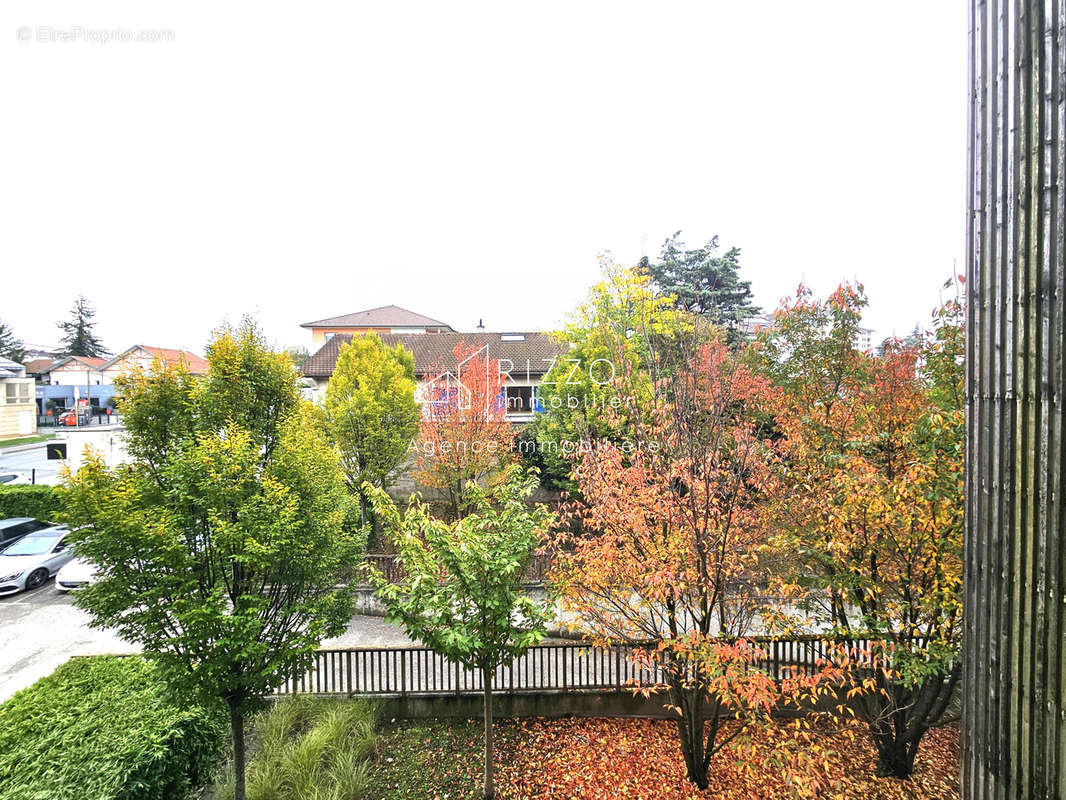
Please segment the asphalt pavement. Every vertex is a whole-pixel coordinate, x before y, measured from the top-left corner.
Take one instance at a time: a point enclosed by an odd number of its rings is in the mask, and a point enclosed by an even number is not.
[[[32,470],[36,470],[36,482],[41,484],[54,485],[60,482],[60,472],[63,462],[58,460],[49,461],[46,457],[45,442],[26,448],[18,448],[17,452],[5,453],[0,453],[0,472],[6,472],[11,471],[23,473],[29,478]]]
[[[0,598],[0,702],[48,674],[72,656],[83,655],[137,653],[140,648],[121,639],[114,631],[90,628],[88,614],[75,606],[71,595],[56,591],[51,579],[38,590]],[[380,617],[355,616],[350,622],[347,631],[340,636],[323,642],[323,647],[370,647],[410,644],[409,640],[399,628],[387,623]]]

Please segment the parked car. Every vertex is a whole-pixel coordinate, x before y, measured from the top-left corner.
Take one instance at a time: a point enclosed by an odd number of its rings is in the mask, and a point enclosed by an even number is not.
[[[0,520],[0,550],[26,535],[46,528],[53,527],[53,523],[40,521],[33,518],[17,517]]]
[[[0,553],[0,596],[15,594],[21,591],[39,588],[63,566],[73,558],[73,554],[66,540],[70,532],[68,526],[62,525],[42,529],[27,535],[5,547]]]
[[[31,483],[29,476],[18,472],[0,472],[0,486],[13,485],[26,485]]]
[[[67,592],[77,589],[94,582],[99,574],[96,567],[83,558],[75,557],[59,570],[55,579],[55,587],[58,591]]]

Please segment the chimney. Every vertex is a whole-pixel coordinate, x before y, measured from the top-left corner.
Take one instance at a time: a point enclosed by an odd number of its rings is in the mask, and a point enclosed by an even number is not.
[[[485,329],[483,322],[483,319],[479,319],[478,325],[477,326],[477,330],[482,333]]]

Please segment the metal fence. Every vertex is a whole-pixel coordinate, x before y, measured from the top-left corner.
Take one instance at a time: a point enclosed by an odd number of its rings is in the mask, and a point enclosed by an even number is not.
[[[404,577],[405,573],[403,566],[395,554],[365,554],[363,558],[366,565],[378,570],[385,576],[386,580],[392,583],[399,582]],[[551,560],[549,556],[534,556],[527,567],[523,582],[530,584],[539,584],[545,582],[550,566]]]
[[[386,695],[457,696],[482,693],[482,677],[479,671],[469,670],[424,647],[390,647],[318,650],[313,667],[307,674],[284,683],[277,694]],[[663,685],[666,676],[660,667],[644,667],[634,662],[629,646],[599,647],[576,643],[533,646],[522,656],[498,667],[494,676],[494,691],[500,693],[576,692],[602,690],[618,690],[635,685]],[[868,639],[844,640],[811,636],[784,639],[750,638],[764,654],[754,665],[777,680],[798,674],[811,674],[843,643],[854,653],[868,652],[872,643]]]

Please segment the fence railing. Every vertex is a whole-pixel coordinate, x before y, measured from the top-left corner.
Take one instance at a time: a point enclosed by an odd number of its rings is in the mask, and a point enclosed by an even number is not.
[[[391,647],[317,650],[314,665],[307,674],[289,681],[278,690],[278,694],[390,695],[458,696],[483,692],[481,672],[465,668],[424,647]],[[640,665],[631,658],[632,648],[626,646],[598,647],[577,643],[533,646],[524,655],[496,668],[493,683],[495,693],[617,691],[635,685],[663,685],[666,676],[661,667]],[[868,651],[873,641],[864,639],[846,640],[814,636],[803,636],[784,639],[752,638],[764,655],[754,665],[777,680],[801,674],[811,675],[843,643],[855,653]]]
[[[388,554],[365,554],[363,558],[366,565],[376,569],[382,573],[389,582],[399,582],[406,574],[396,555]],[[534,584],[542,583],[546,580],[551,560],[549,556],[534,556],[527,567],[524,578],[525,583]],[[360,576],[361,581],[364,576]]]

